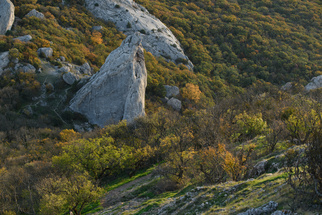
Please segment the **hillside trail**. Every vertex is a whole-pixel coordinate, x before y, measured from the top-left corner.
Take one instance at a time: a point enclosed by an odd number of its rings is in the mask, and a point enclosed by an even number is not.
[[[101,200],[101,205],[105,208],[107,208],[116,204],[120,202],[122,202],[122,198],[125,197],[130,194],[133,190],[133,189],[137,188],[138,185],[143,185],[147,183],[149,183],[152,174],[148,174],[148,175],[138,178],[115,189],[108,192]]]

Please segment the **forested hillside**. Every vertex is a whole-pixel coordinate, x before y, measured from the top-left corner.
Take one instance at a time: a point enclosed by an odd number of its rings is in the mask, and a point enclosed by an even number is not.
[[[305,83],[313,77],[321,74],[321,39],[321,13],[321,2],[317,0],[303,1],[299,0],[281,1],[274,1],[266,0],[256,1],[220,0],[216,1],[204,0],[197,1],[153,0],[137,0],[153,14],[162,20],[173,32],[180,41],[189,57],[196,66],[195,71],[212,78],[220,78],[235,86],[246,87],[259,80],[276,84],[283,84],[290,81]]]
[[[10,61],[0,76],[0,214],[9,215],[40,214],[44,215],[83,214],[216,214],[237,214],[273,201],[279,204],[268,214],[280,209],[282,214],[318,214],[322,212],[322,143],[322,105],[321,89],[307,91],[303,89],[311,78],[322,74],[322,6],[320,0],[290,0],[286,1],[254,0],[245,1],[233,0],[136,0],[169,27],[181,43],[185,53],[195,65],[192,71],[179,61],[172,62],[162,57],[156,57],[148,52],[143,53],[148,74],[145,105],[146,117],[135,119],[132,124],[124,121],[101,128],[90,124],[84,116],[67,109],[70,100],[92,75],[99,71],[107,56],[120,45],[126,36],[115,28],[113,23],[97,19],[84,6],[84,1],[66,0],[63,5],[61,0],[14,0],[16,21],[12,29],[0,37],[0,54],[8,51]],[[73,84],[67,84],[63,79],[63,69],[81,67],[87,62],[92,70],[87,74],[79,74]],[[165,103],[166,90],[164,85],[178,86],[179,94],[173,97],[183,102],[181,110],[175,110]],[[53,56],[47,57],[37,53],[38,48],[53,48]],[[16,68],[17,63],[34,66],[34,72],[25,72]],[[45,19],[26,16],[33,8],[44,14]],[[28,34],[33,38],[25,43],[14,38]],[[287,82],[293,82],[290,88],[280,89]],[[106,196],[109,192],[116,196]]]

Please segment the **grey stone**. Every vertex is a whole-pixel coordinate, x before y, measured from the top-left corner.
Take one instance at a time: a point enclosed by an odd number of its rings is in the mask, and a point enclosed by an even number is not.
[[[155,56],[162,56],[174,62],[178,59],[183,59],[187,62],[187,66],[191,68],[194,66],[185,54],[180,43],[169,29],[158,19],[149,13],[145,8],[131,0],[85,0],[87,9],[95,16],[106,21],[112,21],[120,31],[123,31],[127,36],[132,35],[136,32],[142,32],[142,44],[145,50],[152,53]]]
[[[103,27],[101,26],[94,26],[92,29],[92,30],[99,31],[103,29]]]
[[[130,123],[136,118],[145,115],[145,91],[147,83],[147,73],[145,65],[144,52],[141,43],[142,39],[139,34],[133,34],[125,39],[120,47],[110,53],[100,71],[93,75],[87,84],[80,89],[70,103],[70,107],[73,111],[78,112],[86,116],[90,123],[98,125],[102,127],[108,124],[117,122],[121,120],[126,120]]]
[[[62,73],[66,73],[70,72],[70,67],[66,66],[65,66],[61,67],[61,68],[57,70],[57,72]]]
[[[60,56],[60,60],[63,62],[65,62],[66,58],[64,56]]]
[[[280,210],[276,211],[270,215],[295,215],[298,213],[293,213],[292,211],[288,210],[281,210],[283,211]]]
[[[167,104],[173,108],[174,110],[179,111],[181,110],[182,105],[180,100],[173,98],[171,98],[171,99],[167,101]]]
[[[53,53],[53,49],[48,47],[43,47],[45,48],[39,48],[37,51],[38,54],[41,55],[45,56],[47,58],[52,57]]]
[[[84,74],[91,75],[91,72],[92,70],[88,62],[85,63],[81,66],[76,66],[75,69],[76,70],[80,72],[80,74]]]
[[[68,72],[64,74],[63,75],[62,77],[65,82],[66,83],[70,85],[74,84],[77,79],[75,75],[73,74],[74,73]]]
[[[0,35],[4,35],[8,30],[11,30],[11,28],[14,22],[15,17],[14,15],[14,11],[15,9],[13,3],[9,0],[0,0]]]
[[[37,11],[37,10],[34,9],[32,10],[27,14],[26,13],[26,17],[35,17],[41,19],[45,19],[45,17],[43,13]]]
[[[258,176],[264,173],[265,172],[265,168],[268,162],[267,160],[265,160],[258,162],[253,168],[253,174],[251,175],[255,176]]]
[[[273,212],[276,211],[278,205],[279,204],[273,201],[270,201],[270,202],[264,205],[263,205],[260,207],[254,209],[254,208],[248,210],[245,212],[237,214],[239,215],[257,215],[268,214]]]
[[[309,83],[305,86],[305,90],[308,91],[320,88],[322,87],[322,75],[315,77],[311,79],[310,83]]]
[[[291,82],[287,82],[286,84],[281,87],[281,90],[286,91],[290,90],[292,87],[292,83]]]
[[[166,97],[170,98],[176,96],[180,94],[179,89],[177,86],[172,86],[166,85],[164,86],[166,90]]]
[[[24,36],[19,37],[13,39],[15,40],[19,40],[23,42],[27,42],[31,40],[32,40],[32,36],[30,35],[26,35]]]
[[[16,64],[14,68],[15,72],[31,73],[36,73],[36,69],[33,65],[29,64],[23,64],[20,63]]]
[[[6,52],[0,53],[0,74],[1,76],[4,71],[4,68],[7,67],[10,61],[9,57],[9,53],[8,51]]]

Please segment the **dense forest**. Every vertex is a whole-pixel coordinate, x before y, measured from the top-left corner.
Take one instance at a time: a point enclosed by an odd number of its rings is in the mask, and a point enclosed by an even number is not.
[[[317,0],[260,1],[192,0],[136,0],[167,25],[180,41],[183,48],[195,67],[192,71],[182,64],[176,64],[146,52],[145,57],[148,74],[148,83],[146,91],[146,117],[137,119],[131,125],[124,121],[117,124],[99,128],[93,125],[87,131],[77,132],[74,128],[74,122],[86,122],[85,117],[63,108],[82,85],[78,82],[69,87],[59,79],[50,84],[37,74],[4,72],[0,77],[0,214],[8,215],[21,214],[66,214],[70,211],[77,215],[89,211],[107,191],[111,182],[125,175],[131,178],[141,171],[154,166],[154,173],[160,176],[154,195],[184,188],[189,185],[214,184],[230,181],[239,181],[258,177],[254,172],[254,165],[262,158],[286,151],[280,167],[269,169],[273,173],[280,169],[287,174],[286,179],[293,193],[290,210],[295,211],[300,208],[311,212],[314,204],[319,212],[322,206],[322,158],[322,124],[321,89],[305,92],[303,87],[311,78],[322,74],[321,31],[322,9],[321,2]],[[37,69],[42,68],[45,60],[58,67],[63,65],[56,59],[63,55],[68,62],[80,65],[88,61],[96,73],[109,53],[118,47],[126,36],[115,28],[114,24],[95,19],[82,5],[82,1],[69,1],[63,6],[59,0],[46,1],[40,0],[14,0],[15,14],[19,19],[13,29],[4,36],[0,36],[0,52],[9,51],[10,59],[31,64]],[[163,104],[166,84],[178,86],[183,107],[180,113]],[[55,55],[47,59],[38,57],[37,48],[52,47]],[[44,94],[52,108],[45,108],[34,104],[34,99]],[[25,16],[32,8],[44,13],[46,20]],[[25,44],[13,38],[29,34],[33,39]],[[288,90],[281,90],[281,85],[292,81],[293,87]],[[104,26],[101,31],[92,30],[92,26]],[[61,103],[61,95],[67,91],[65,101]],[[33,112],[29,111],[28,106],[33,106]],[[303,150],[294,150],[299,145]]]

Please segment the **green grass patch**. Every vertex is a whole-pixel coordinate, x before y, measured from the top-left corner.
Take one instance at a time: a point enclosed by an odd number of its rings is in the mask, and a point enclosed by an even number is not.
[[[139,173],[132,177],[126,176],[118,178],[115,180],[109,183],[105,188],[106,191],[110,191],[115,189],[119,187],[132,181],[133,181],[138,178],[143,177],[151,173],[155,168],[155,166],[152,167],[146,170],[143,170],[139,171]]]

